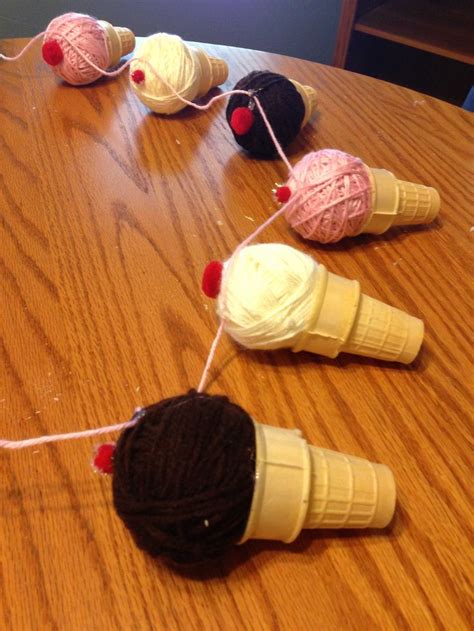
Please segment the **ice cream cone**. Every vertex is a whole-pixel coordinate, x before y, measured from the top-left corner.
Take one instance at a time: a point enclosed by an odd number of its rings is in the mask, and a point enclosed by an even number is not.
[[[324,265],[319,265],[313,302],[312,317],[306,329],[293,346],[294,352],[303,350],[335,358],[341,351],[389,361],[408,363],[414,360],[420,348],[424,333],[424,326],[422,321],[382,302],[371,298],[361,293],[359,282],[342,277],[328,272]]]
[[[440,205],[440,196],[436,189],[419,184],[397,180],[393,173],[386,170],[366,167],[372,183],[372,212],[367,221],[362,227],[361,232],[366,233],[381,234],[394,225],[411,225],[428,223],[434,220],[438,213]]]
[[[299,430],[289,430],[255,423],[256,439],[256,477],[254,494],[246,529],[241,543],[249,539],[267,539],[291,542],[298,536],[302,529],[329,528],[384,528],[392,520],[396,501],[396,488],[392,473],[387,466],[370,462],[364,459],[308,445]]]
[[[132,52],[135,47],[135,35],[131,30],[123,27],[115,27],[111,24],[103,20],[99,20],[99,23],[105,31],[110,60],[109,66],[111,67],[117,65],[122,57]]]
[[[316,90],[310,86],[301,84],[295,80],[289,79],[293,84],[302,98],[304,103],[305,109],[305,116],[301,125],[302,128],[307,124],[315,111],[316,110],[317,94]]]
[[[198,92],[196,98],[203,96],[212,88],[216,87],[226,81],[228,77],[228,68],[227,64],[224,60],[210,56],[200,48],[194,48],[190,48],[196,56],[201,69],[201,75]]]
[[[407,364],[414,360],[419,351],[424,336],[424,325],[421,320],[382,302],[365,295],[361,294],[356,318],[350,334],[340,350],[344,352],[372,357],[389,361],[396,361]]]

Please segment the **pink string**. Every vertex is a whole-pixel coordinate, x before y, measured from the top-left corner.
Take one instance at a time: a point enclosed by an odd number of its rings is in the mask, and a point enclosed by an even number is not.
[[[293,168],[277,139],[275,134],[262,107],[260,102],[257,97],[253,94],[253,99],[256,103],[265,124],[277,151],[283,161],[286,165],[291,175]]]
[[[75,432],[52,435],[46,435],[34,438],[23,440],[18,440],[14,441],[10,440],[0,440],[0,448],[11,449],[21,449],[46,443],[77,439],[109,433],[122,430],[133,426],[138,422],[138,417],[125,422],[108,426]]]
[[[199,385],[196,391],[200,393],[204,390],[207,380],[209,371],[219,343],[223,333],[223,328],[224,324],[222,320],[221,322],[214,340],[211,347],[201,378]]]
[[[33,38],[32,38],[26,46],[15,56],[11,57],[4,55],[0,53],[0,58],[6,61],[15,61],[21,58],[25,52],[26,53],[34,44],[34,43],[44,35],[46,31],[42,31],[44,32],[39,33]]]

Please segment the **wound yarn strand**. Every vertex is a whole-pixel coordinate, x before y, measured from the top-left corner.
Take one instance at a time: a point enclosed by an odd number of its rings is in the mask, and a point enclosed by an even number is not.
[[[128,421],[108,426],[75,432],[52,435],[46,435],[34,438],[23,440],[0,440],[0,448],[16,450],[47,443],[78,439],[95,436],[118,431],[134,426],[139,419],[135,418]]]
[[[36,42],[38,40],[44,35],[46,31],[44,31],[39,33],[29,41],[21,51],[17,55],[13,56],[7,56],[1,53],[0,54],[0,59],[7,61],[16,61],[20,59]]]
[[[199,385],[196,392],[202,393],[204,391],[207,380],[208,374],[219,343],[223,332],[223,328],[224,324],[221,322],[210,350],[201,378]]]
[[[283,150],[281,145],[277,139],[273,129],[270,124],[261,104],[257,97],[254,94],[253,98],[255,102],[270,135],[279,155],[289,170],[290,174],[293,172],[293,168],[286,155]]]

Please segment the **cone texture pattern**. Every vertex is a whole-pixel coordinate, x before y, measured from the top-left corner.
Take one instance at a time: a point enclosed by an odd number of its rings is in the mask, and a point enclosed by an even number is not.
[[[392,517],[395,500],[395,487],[391,473],[387,466],[372,463],[364,459],[317,447],[310,446],[310,453],[312,464],[312,488],[308,511],[303,528],[361,528],[386,526]],[[382,479],[386,484],[381,484]]]
[[[350,334],[345,344],[341,347],[341,351],[374,358],[405,363],[410,363],[417,355],[423,339],[424,331],[424,326],[422,321],[396,308],[361,293],[358,311]]]

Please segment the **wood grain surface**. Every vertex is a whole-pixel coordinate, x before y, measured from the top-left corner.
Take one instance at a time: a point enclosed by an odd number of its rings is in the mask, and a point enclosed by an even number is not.
[[[385,463],[393,469],[398,487],[398,506],[393,524],[385,531],[305,532],[293,544],[253,542],[238,547],[210,567],[179,571],[138,551],[112,509],[110,479],[94,474],[89,465],[95,441],[86,440],[0,454],[0,629],[7,631],[64,631],[233,630],[450,629],[458,631],[472,628],[472,509],[471,448],[472,322],[470,241],[473,235],[473,116],[453,106],[402,88],[315,63],[240,49],[205,46],[230,64],[229,88],[249,70],[270,68],[319,89],[319,115],[288,152],[292,163],[311,150],[332,146],[360,156],[368,165],[392,169],[400,178],[437,186],[443,199],[439,218],[429,227],[395,229],[383,236],[363,236],[332,246],[318,246],[299,239],[281,218],[261,238],[262,242],[282,241],[310,253],[335,273],[360,280],[364,291],[425,320],[426,338],[420,357],[409,367],[346,356],[331,360],[304,353],[245,351],[225,337],[214,362],[209,392],[227,394],[263,423],[301,428],[310,442]],[[0,63],[0,224],[1,300],[0,437],[17,439],[102,425],[128,419],[134,408],[197,386],[217,325],[213,303],[200,293],[200,275],[210,258],[225,258],[274,208],[270,189],[287,177],[282,161],[255,161],[239,151],[224,119],[224,101],[208,112],[185,111],[169,119],[150,114],[129,89],[127,76],[78,89],[58,83],[36,50],[16,64]],[[0,42],[1,52],[14,53],[25,42]]]

